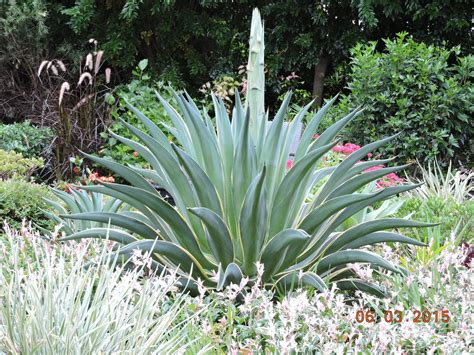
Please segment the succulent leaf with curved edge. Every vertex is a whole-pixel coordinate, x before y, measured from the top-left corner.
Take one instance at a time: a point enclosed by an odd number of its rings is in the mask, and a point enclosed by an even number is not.
[[[418,187],[414,185],[397,186],[369,192],[360,190],[385,174],[404,167],[390,168],[377,172],[364,172],[367,168],[377,165],[380,161],[359,162],[370,152],[391,141],[395,135],[365,146],[350,155],[338,167],[318,169],[318,162],[337,142],[337,134],[362,111],[356,110],[331,126],[314,141],[313,136],[318,125],[335,99],[331,100],[311,118],[296,150],[293,168],[287,170],[286,163],[300,123],[310,106],[304,107],[291,122],[285,122],[291,95],[287,94],[272,123],[264,113],[263,52],[263,27],[257,9],[252,22],[249,61],[249,86],[245,107],[237,93],[231,121],[221,98],[213,97],[215,121],[210,120],[206,112],[201,112],[189,96],[175,94],[176,108],[159,96],[174,125],[176,145],[168,143],[159,128],[136,108],[129,106],[147,128],[149,134],[124,123],[138,141],[121,140],[141,150],[153,169],[147,170],[124,166],[109,160],[86,155],[90,159],[105,166],[123,177],[130,185],[102,183],[85,189],[102,193],[123,201],[136,209],[129,213],[93,213],[81,214],[74,210],[67,218],[110,223],[129,232],[115,231],[109,235],[124,244],[119,253],[129,253],[135,248],[149,250],[162,265],[176,267],[184,280],[191,277],[193,290],[199,282],[219,290],[231,283],[240,283],[245,277],[254,282],[260,275],[265,288],[306,286],[321,290],[327,289],[329,282],[336,282],[341,289],[353,290],[357,289],[380,295],[385,294],[379,287],[355,278],[348,272],[347,263],[360,262],[398,272],[404,272],[377,255],[366,250],[353,250],[376,243],[393,242],[424,244],[387,230],[392,228],[421,227],[430,225],[403,219],[373,219],[346,229],[340,228],[344,222],[372,204],[383,201],[397,194]],[[95,228],[72,233],[66,239],[102,238],[104,230]],[[176,202],[176,206],[169,205],[153,188],[152,181],[164,187]],[[315,186],[321,186],[313,198],[309,197]],[[264,265],[263,275],[256,266],[258,262]]]
[[[94,228],[96,237],[103,233],[98,231],[108,227],[108,221],[102,222],[95,222],[91,220],[82,219],[73,220],[69,218],[64,218],[61,216],[75,214],[101,212],[118,213],[127,211],[131,208],[122,200],[102,194],[99,189],[97,192],[88,192],[81,186],[77,188],[71,188],[69,193],[56,189],[51,190],[62,203],[45,198],[44,200],[55,213],[44,211],[47,216],[58,225],[62,226],[60,231],[64,231],[67,235],[74,235],[85,230]],[[124,231],[117,232],[112,229],[111,236],[115,235],[123,240],[128,240]],[[47,231],[48,236],[51,233]],[[84,233],[78,234],[83,235]],[[100,186],[95,187],[100,188]]]

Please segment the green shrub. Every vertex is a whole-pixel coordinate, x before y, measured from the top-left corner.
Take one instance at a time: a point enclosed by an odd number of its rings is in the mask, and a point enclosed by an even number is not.
[[[425,199],[411,198],[407,199],[397,215],[401,217],[411,214],[414,219],[431,223],[439,223],[441,225],[427,229],[406,231],[406,234],[424,242],[430,242],[429,234],[431,228],[438,228],[441,239],[440,244],[450,237],[451,231],[458,230],[458,234],[462,234],[462,236],[472,242],[474,231],[474,200],[465,201],[464,203],[458,203],[452,199],[445,199],[435,196],[431,196]]]
[[[27,122],[6,125],[0,124],[0,149],[8,151],[14,151],[23,155],[23,157],[30,158],[34,157],[47,156],[50,154],[50,147],[53,136],[53,134],[51,130],[47,128],[40,128],[33,126],[27,121]]]
[[[17,153],[13,151],[7,151],[0,149],[0,180],[4,180],[12,178],[25,178],[27,181],[35,169],[43,166],[43,158],[24,158],[21,153]]]
[[[331,113],[334,119],[350,112],[358,106],[364,107],[364,113],[356,119],[345,135],[348,140],[362,145],[390,134],[402,132],[400,136],[386,148],[382,148],[381,153],[387,156],[395,154],[401,162],[405,162],[417,159],[423,162],[436,157],[443,159],[445,164],[450,158],[473,162],[474,150],[472,143],[474,136],[474,122],[471,118],[473,112],[474,90],[472,83],[474,76],[474,56],[459,57],[460,51],[457,47],[450,49],[416,42],[405,33],[401,33],[395,40],[385,40],[385,52],[376,52],[376,42],[356,45],[352,50],[352,71],[349,76],[348,87],[350,94],[342,96],[340,103]],[[456,63],[451,65],[451,58],[457,58]]]
[[[157,99],[156,92],[157,90],[168,99],[171,99],[171,94],[164,90],[164,84],[161,82],[154,82],[146,72],[148,63],[146,59],[140,62],[133,72],[134,79],[129,84],[119,87],[116,92],[116,96],[118,96],[118,102],[112,112],[114,120],[110,127],[114,132],[129,139],[138,140],[120,123],[119,118],[136,127],[143,130],[145,127],[141,121],[126,107],[126,101],[135,106],[146,107],[143,113],[148,117],[156,124],[166,131],[166,125],[170,125],[171,121],[166,114],[166,111]],[[124,144],[106,132],[101,133],[101,137],[107,140],[100,150],[101,155],[107,156],[120,163],[137,165],[143,167],[148,167],[148,164],[142,157],[135,153],[134,149]]]
[[[53,229],[54,223],[49,220],[44,211],[48,206],[43,200],[43,196],[52,199],[54,197],[46,186],[27,182],[19,180],[9,180],[7,181],[0,181],[0,220],[2,224],[5,220],[12,228],[20,228],[24,218],[27,223],[32,222],[32,224],[46,229]]]

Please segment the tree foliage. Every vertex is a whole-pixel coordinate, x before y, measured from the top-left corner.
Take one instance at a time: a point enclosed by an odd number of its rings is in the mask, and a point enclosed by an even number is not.
[[[238,66],[246,61],[245,52],[251,9],[257,5],[265,18],[265,29],[267,36],[267,90],[271,93],[279,93],[278,75],[295,71],[302,76],[309,90],[315,80],[313,71],[322,57],[328,59],[327,75],[335,72],[337,67],[346,64],[350,49],[359,41],[372,40],[393,36],[398,32],[407,31],[417,39],[435,43],[446,41],[450,46],[461,45],[462,51],[469,51],[472,45],[470,6],[467,0],[442,1],[396,0],[316,1],[305,0],[296,2],[292,0],[274,1],[241,1],[232,3],[211,1],[134,0],[98,2],[94,0],[76,0],[74,6],[68,7],[63,12],[69,16],[69,25],[80,36],[92,36],[105,46],[115,65],[128,69],[143,58],[148,58],[157,75],[163,80],[197,89],[205,82],[224,73],[235,72]],[[337,80],[332,80],[327,94],[334,94],[344,86],[344,76],[339,76]]]

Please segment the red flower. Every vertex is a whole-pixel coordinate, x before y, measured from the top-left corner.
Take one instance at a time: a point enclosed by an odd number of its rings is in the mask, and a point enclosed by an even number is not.
[[[139,155],[140,154],[136,151],[134,151],[133,154],[134,157],[138,157]]]
[[[313,137],[313,139],[317,139],[321,136],[318,134],[314,134]]]
[[[286,161],[286,169],[288,170],[292,168],[293,164],[293,160],[289,159]]]

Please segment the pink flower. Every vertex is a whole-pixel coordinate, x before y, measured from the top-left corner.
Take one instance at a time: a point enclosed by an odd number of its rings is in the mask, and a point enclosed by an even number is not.
[[[338,145],[336,145],[336,146],[332,148],[333,153],[334,152],[341,153],[344,151],[344,146]]]
[[[90,182],[91,181],[96,181],[99,177],[99,173],[97,172],[93,172],[95,173],[91,173],[89,177]]]
[[[314,134],[313,137],[313,139],[317,139],[321,136],[318,134]]]
[[[347,143],[344,145],[338,145],[332,148],[333,153],[334,152],[341,153],[348,155],[360,149],[361,147],[358,145],[351,143]]]
[[[351,143],[346,143],[343,147],[343,152],[346,154],[350,154],[360,149],[361,147],[358,145]]]
[[[293,160],[289,159],[286,161],[286,169],[288,170],[292,168],[293,164]]]

